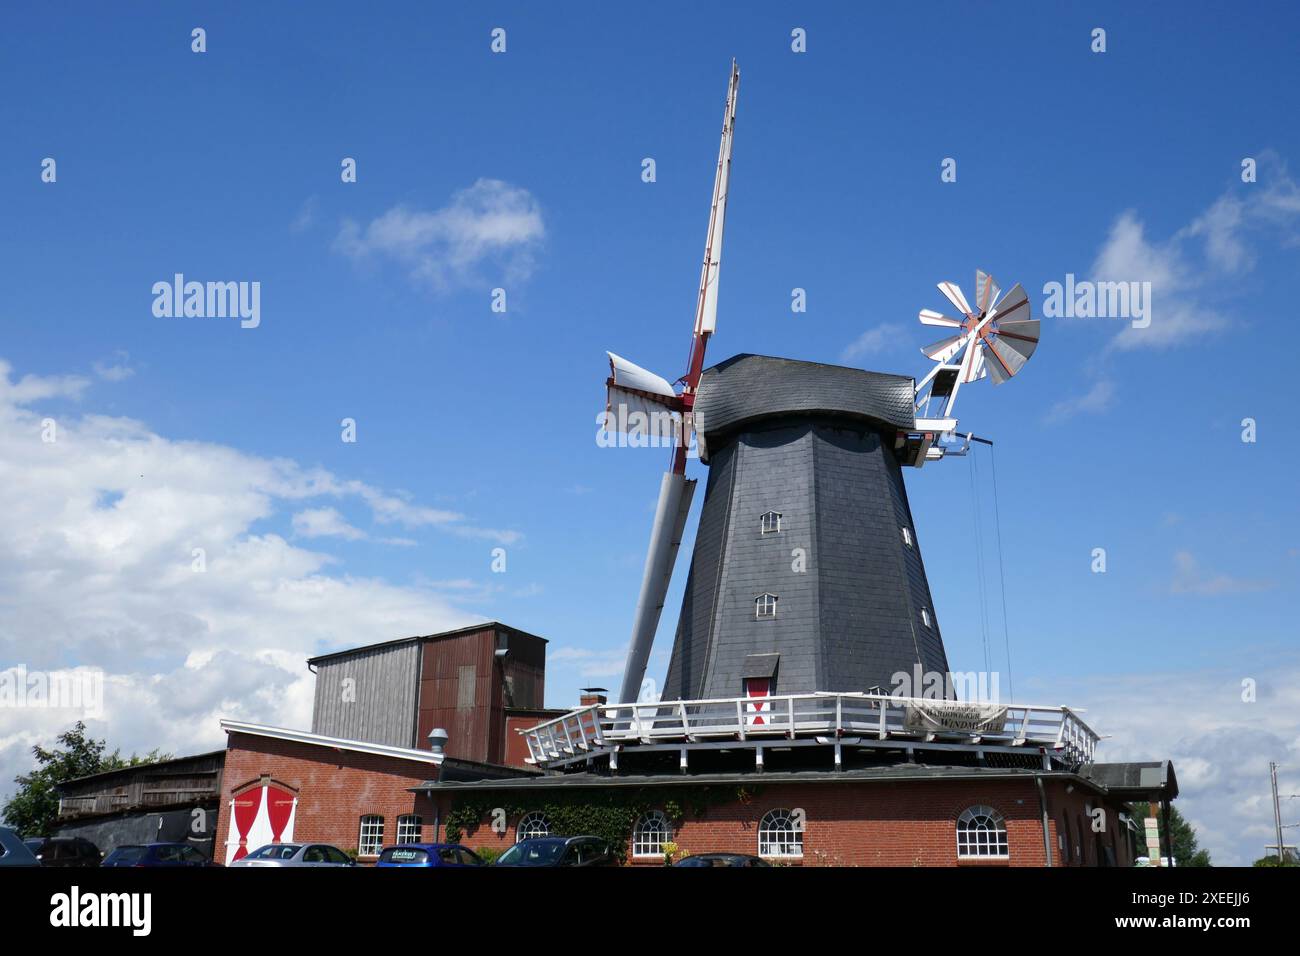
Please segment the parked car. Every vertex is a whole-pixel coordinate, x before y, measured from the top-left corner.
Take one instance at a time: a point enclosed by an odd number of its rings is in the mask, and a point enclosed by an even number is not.
[[[8,867],[12,866],[27,867],[41,866],[40,862],[12,828],[0,827],[0,867]]]
[[[546,867],[589,866],[615,866],[618,862],[608,844],[601,838],[593,836],[543,837],[523,840],[506,850],[496,862],[496,866]]]
[[[104,856],[97,847],[88,840],[79,837],[71,838],[56,837],[52,838],[37,837],[24,840],[24,844],[43,865],[49,867],[99,867]]]
[[[722,853],[706,853],[686,857],[672,864],[676,867],[770,867],[770,863],[760,857],[742,854]]]
[[[375,865],[377,867],[475,867],[485,865],[484,861],[471,850],[458,844],[416,843],[408,843],[385,848],[381,852]]]
[[[126,845],[117,847],[103,860],[102,867],[201,867],[214,865],[211,860],[191,845],[184,843],[151,843],[144,845]]]
[[[227,865],[234,867],[339,867],[356,866],[355,861],[337,847],[327,844],[288,843],[266,845]]]

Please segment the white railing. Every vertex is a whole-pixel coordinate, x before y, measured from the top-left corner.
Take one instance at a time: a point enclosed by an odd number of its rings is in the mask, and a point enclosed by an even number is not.
[[[951,703],[924,699],[849,693],[819,693],[758,698],[735,698],[587,706],[523,731],[533,764],[562,764],[598,754],[617,746],[668,744],[686,746],[721,740],[746,741],[831,737],[838,741],[873,746],[882,741],[910,742],[918,746],[936,745],[950,750],[953,745],[994,749],[1031,747],[1048,751],[1061,762],[1073,766],[1092,761],[1099,736],[1069,707],[1019,704],[988,705],[975,716],[991,716],[970,729],[922,719]]]

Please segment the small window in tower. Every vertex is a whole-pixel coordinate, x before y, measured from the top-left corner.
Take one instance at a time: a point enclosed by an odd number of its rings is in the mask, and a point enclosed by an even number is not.
[[[756,618],[760,619],[767,618],[772,618],[776,616],[777,596],[770,593],[765,593],[758,596],[755,601],[756,607]]]
[[[921,618],[925,627],[929,628],[931,625],[931,620],[929,612],[926,608],[921,608]]]
[[[779,533],[781,529],[781,513],[770,511],[763,514],[761,518],[761,534]]]
[[[903,527],[901,530],[903,540],[906,546],[912,546],[912,536],[909,528]]]

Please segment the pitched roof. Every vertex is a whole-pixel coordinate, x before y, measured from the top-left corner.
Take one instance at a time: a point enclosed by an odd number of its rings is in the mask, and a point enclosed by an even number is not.
[[[307,660],[309,666],[325,661],[358,653],[396,646],[407,643],[443,639],[489,629],[498,629],[549,643],[547,639],[496,621],[485,621],[480,623],[453,630],[426,635],[419,635],[377,642],[318,655]]]

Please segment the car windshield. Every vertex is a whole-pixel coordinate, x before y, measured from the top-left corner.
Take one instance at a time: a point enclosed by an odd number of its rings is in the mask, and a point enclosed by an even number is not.
[[[249,854],[246,858],[251,859],[286,860],[291,859],[298,851],[302,845],[282,844],[272,844],[260,848]]]
[[[410,864],[427,862],[428,854],[426,850],[414,847],[396,847],[383,850],[379,858],[380,862],[405,863]]]
[[[125,846],[118,848],[111,853],[109,859],[105,862],[120,863],[126,862],[131,863],[138,861],[144,856],[145,848],[141,846]]]
[[[513,846],[502,855],[498,862],[501,865],[530,866],[544,866],[552,864],[559,858],[565,847],[564,843],[557,841],[524,841]]]

